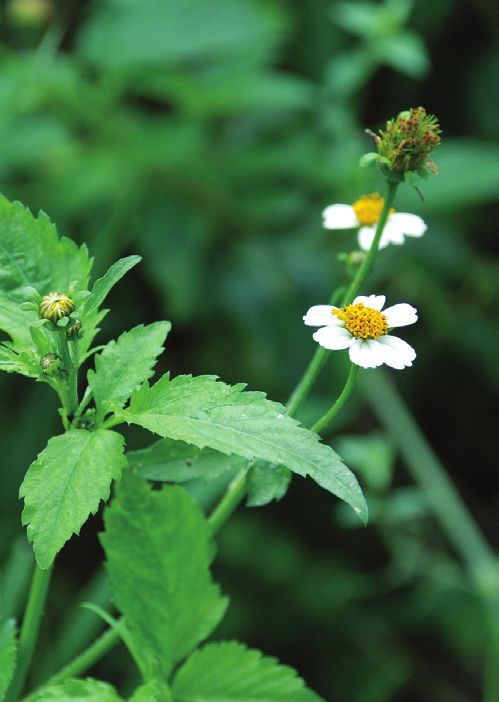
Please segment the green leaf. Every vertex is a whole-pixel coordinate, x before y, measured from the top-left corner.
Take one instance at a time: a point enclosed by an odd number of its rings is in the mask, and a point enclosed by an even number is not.
[[[165,684],[157,680],[152,680],[136,689],[133,695],[129,700],[129,702],[167,702],[171,697],[171,693],[169,696],[169,691],[165,690]]]
[[[209,526],[192,497],[180,486],[167,486],[161,491],[152,491],[145,481],[128,471],[117,489],[117,496],[105,511],[104,518],[106,530],[100,537],[107,556],[107,569],[115,603],[124,616],[138,653],[143,655],[144,667],[153,658],[157,659],[162,674],[165,678],[175,663],[187,654],[213,631],[225,612],[227,601],[220,594],[218,586],[212,582],[209,567],[213,553]]]
[[[237,470],[247,465],[248,461],[240,456],[223,454],[219,452],[208,448],[200,449],[194,445],[166,438],[159,441],[147,448],[127,453],[128,464],[136,473],[149,480],[180,483],[201,478],[207,480],[211,479],[231,470]]]
[[[92,432],[81,429],[74,429],[52,439],[30,467],[20,489],[20,496],[26,501],[22,517],[23,524],[28,524],[27,535],[33,545],[36,558],[41,568],[48,568],[58,552],[73,533],[77,534],[89,515],[97,512],[100,500],[108,500],[112,480],[120,478],[122,467],[127,464],[123,451],[124,438],[118,433],[102,429]]]
[[[111,685],[93,679],[79,680],[67,680],[64,682],[41,690],[41,691],[30,696],[30,702],[120,702],[122,699]]]
[[[172,688],[175,702],[323,702],[322,698],[306,687],[304,682],[292,668],[281,664],[274,658],[264,656],[260,651],[249,649],[237,642],[211,643],[197,651],[185,662],[176,675]]]
[[[262,461],[257,461],[251,468],[248,474],[248,494],[247,505],[250,507],[263,506],[274,500],[279,500],[286,494],[291,478],[291,473],[286,467],[269,463]]]
[[[163,344],[171,326],[169,322],[159,322],[146,326],[140,325],[122,334],[117,341],[111,341],[95,359],[95,371],[89,369],[88,376],[88,382],[93,392],[94,397],[98,410],[106,402],[109,409],[112,402],[122,406],[133,391],[152,375],[156,359],[163,350]]]
[[[114,263],[108,270],[103,277],[96,280],[92,289],[91,294],[85,297],[81,305],[81,314],[82,318],[92,314],[100,306],[116,283],[132,268],[142,260],[140,256],[133,255],[122,259]]]
[[[364,521],[367,517],[367,509],[363,495],[355,477],[331,448],[321,443],[319,437],[288,416],[284,407],[269,400],[261,392],[243,392],[244,385],[229,386],[212,376],[178,376],[172,380],[166,375],[151,387],[147,382],[133,394],[129,408],[116,414],[126,422],[140,425],[160,435],[194,444],[200,448],[208,447],[227,454],[233,453],[249,459],[258,459],[285,466],[299,475],[312,477],[317,483],[350,504]]]
[[[75,284],[75,290],[81,290],[87,287],[91,264],[86,246],[78,247],[74,242],[66,238],[59,238],[55,227],[43,212],[36,218],[18,202],[12,203],[0,198],[0,329],[8,334],[13,341],[8,343],[17,353],[25,352],[36,361],[38,357],[30,332],[30,326],[38,322],[38,313],[34,310],[20,310],[21,303],[32,299],[33,288],[42,296],[51,291],[67,292],[71,284]],[[20,367],[17,372],[24,372]]]
[[[0,628],[0,700],[2,700],[9,684],[13,676],[15,668],[17,646],[16,639],[16,628],[14,620],[8,619]]]

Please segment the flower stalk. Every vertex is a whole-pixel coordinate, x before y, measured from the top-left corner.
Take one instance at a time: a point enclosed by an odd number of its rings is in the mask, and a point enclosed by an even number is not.
[[[344,388],[330,409],[318,420],[312,425],[311,430],[319,434],[333,419],[342,408],[350,396],[352,391],[358,374],[359,366],[353,363],[352,362],[350,369]]]

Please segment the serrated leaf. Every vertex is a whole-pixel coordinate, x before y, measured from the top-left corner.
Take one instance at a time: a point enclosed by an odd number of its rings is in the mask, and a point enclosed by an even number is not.
[[[212,581],[209,568],[213,553],[209,526],[192,497],[180,486],[167,486],[161,491],[152,491],[142,478],[127,472],[119,486],[117,496],[105,511],[104,519],[106,530],[100,537],[107,556],[106,565],[115,603],[123,615],[138,652],[142,654],[145,667],[151,658],[156,659],[165,678],[175,663],[186,655],[216,627],[225,612],[227,602]]]
[[[172,324],[168,322],[158,322],[146,326],[140,325],[124,333],[115,341],[111,341],[95,359],[95,371],[89,369],[88,376],[88,382],[92,390],[98,410],[102,408],[102,415],[107,409],[102,405],[106,401],[108,409],[112,403],[122,406],[129,397],[131,393],[153,374],[153,368],[157,358],[163,350],[163,344]]]
[[[248,464],[248,460],[236,455],[227,455],[208,448],[200,449],[191,444],[166,438],[159,441],[147,448],[127,453],[128,465],[137,473],[148,480],[181,483],[200,478],[207,480],[211,479],[231,470],[238,470]]]
[[[111,685],[103,682],[91,679],[79,680],[66,680],[65,682],[45,688],[30,696],[30,702],[120,702],[122,699]]]
[[[32,542],[37,561],[41,568],[48,568],[58,552],[73,533],[77,534],[89,515],[97,511],[100,501],[108,499],[112,480],[120,478],[122,467],[127,464],[123,451],[124,438],[116,432],[100,429],[92,432],[82,429],[73,429],[64,434],[50,439],[47,446],[31,465],[20,488],[20,497],[24,498],[25,505],[22,516],[22,523],[27,526],[28,539]]]
[[[21,310],[20,305],[27,300],[31,300],[34,288],[41,295],[54,291],[66,292],[73,282],[77,291],[87,287],[91,264],[86,246],[79,247],[72,241],[64,237],[59,238],[55,227],[43,211],[36,219],[30,211],[17,202],[11,203],[4,199],[0,199],[0,329],[8,334],[13,341],[8,343],[18,353],[24,352],[37,359],[36,349],[30,334],[30,326],[38,321],[37,310]]]
[[[0,700],[2,700],[14,674],[17,648],[16,637],[16,628],[14,620],[8,619],[0,628]]]
[[[272,464],[262,461],[257,461],[250,469],[248,475],[248,496],[246,504],[250,507],[264,506],[273,500],[279,500],[286,494],[291,478],[291,473],[285,466]]]
[[[281,664],[274,658],[264,656],[259,650],[249,649],[237,642],[210,643],[194,653],[182,666],[175,677],[172,688],[175,702],[250,702],[324,702],[320,696],[306,687],[304,682],[292,668]]]
[[[117,416],[127,422],[140,425],[162,436],[191,443],[201,448],[208,447],[227,454],[234,453],[249,459],[258,459],[284,466],[302,476],[310,476],[320,485],[350,504],[363,521],[367,519],[367,509],[362,492],[355,477],[343,463],[340,457],[328,446],[321,443],[319,437],[288,416],[283,406],[269,400],[260,392],[243,392],[244,385],[229,386],[212,376],[178,376],[172,380],[166,375],[150,388],[148,382],[132,395],[129,409],[118,412]]]
[[[103,276],[95,281],[90,295],[86,296],[81,304],[81,312],[82,318],[92,314],[100,306],[116,283],[132,268],[142,260],[140,256],[133,255],[121,259],[114,263]]]

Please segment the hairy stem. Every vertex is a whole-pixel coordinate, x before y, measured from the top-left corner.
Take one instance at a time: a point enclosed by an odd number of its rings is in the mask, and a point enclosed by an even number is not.
[[[68,373],[67,394],[67,405],[65,408],[66,414],[72,417],[78,408],[77,375],[78,370],[74,364],[70,353],[65,331],[56,333],[58,348],[61,359]]]
[[[35,563],[29,596],[19,638],[18,659],[17,666],[14,677],[9,687],[4,702],[16,702],[22,690],[31,661],[38,636],[41,619],[53,568],[44,571]]]
[[[328,425],[345,404],[351,393],[360,367],[352,363],[350,369],[344,388],[332,406],[311,428],[312,431],[319,433]]]

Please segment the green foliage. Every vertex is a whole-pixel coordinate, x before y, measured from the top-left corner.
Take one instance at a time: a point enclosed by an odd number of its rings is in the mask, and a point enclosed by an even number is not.
[[[258,651],[250,649],[237,642],[221,642],[207,645],[193,654],[178,671],[172,687],[175,702],[219,702],[224,699],[233,702],[321,702],[322,698],[305,687],[303,680],[298,677],[293,669],[278,663],[276,659],[264,656]]]
[[[86,296],[82,305],[82,316],[89,315],[93,312],[100,306],[116,283],[133,267],[141,260],[141,257],[136,255],[121,259],[113,264],[109,269],[104,276],[95,281],[90,295]]]
[[[116,413],[119,418],[130,423],[135,423],[163,436],[191,443],[201,448],[208,447],[227,454],[234,453],[249,459],[257,459],[285,466],[302,477],[309,475],[320,485],[350,504],[362,519],[366,520],[367,510],[362,493],[355,478],[332,449],[319,441],[319,437],[288,416],[284,407],[267,399],[262,392],[243,392],[244,385],[229,386],[212,376],[178,376],[172,380],[166,375],[151,387],[146,383],[132,395],[129,409]]]
[[[221,596],[218,587],[212,582],[209,568],[213,555],[210,530],[198,506],[185,490],[176,486],[165,487],[161,492],[153,492],[144,480],[127,472],[119,486],[116,497],[105,513],[105,531],[101,536],[107,559],[107,569],[115,603],[124,616],[133,642],[133,652],[140,665],[145,678],[157,675],[167,676],[172,667],[213,631],[225,612],[227,600]]]
[[[199,478],[206,480],[218,477],[226,472],[240,469],[247,465],[248,461],[240,456],[223,454],[210,448],[199,448],[191,444],[166,438],[158,441],[149,447],[135,451],[128,452],[127,457],[130,468],[143,477],[155,481],[180,483]]]
[[[38,322],[38,313],[34,310],[21,310],[20,306],[32,297],[34,291],[43,296],[51,291],[66,292],[73,283],[76,290],[86,288],[91,265],[86,246],[78,248],[74,242],[64,237],[59,238],[55,227],[43,212],[36,218],[18,202],[11,203],[4,199],[0,199],[0,329],[9,335],[12,341],[6,342],[16,353],[21,354],[18,360],[18,369],[28,375],[33,375],[30,365],[36,365],[37,357],[29,326]]]
[[[159,322],[146,326],[140,325],[131,330],[124,333],[115,341],[109,342],[103,350],[95,359],[95,371],[89,369],[88,376],[88,382],[93,394],[98,410],[103,416],[112,404],[123,405],[133,391],[152,375],[157,356],[163,351],[163,344],[171,326],[169,322]]]
[[[247,505],[252,507],[255,506],[263,506],[274,500],[280,500],[286,493],[291,477],[290,471],[282,465],[278,465],[257,461],[250,469],[248,475],[248,494]]]
[[[29,698],[34,702],[119,702],[122,700],[111,685],[92,679],[84,680],[67,680],[63,683],[46,688]]]
[[[16,630],[15,621],[11,619],[3,623],[0,627],[0,700],[3,700],[5,693],[14,673],[15,667],[17,643],[16,642]]]
[[[126,463],[123,451],[124,439],[116,432],[100,429],[92,432],[81,429],[72,429],[64,434],[50,439],[47,446],[38,456],[36,461],[32,463],[20,488],[20,495],[25,502],[22,518],[23,524],[28,525],[28,538],[32,542],[37,561],[41,568],[48,568],[57,553],[73,533],[77,534],[89,515],[96,512],[101,500],[107,500],[112,480],[120,477],[122,468]]]
[[[248,4],[242,0],[214,0],[207,6],[204,0],[184,0],[181,12],[174,0],[131,0],[124,5],[112,0],[107,0],[88,24],[81,38],[79,48],[81,54],[95,63],[116,67],[163,62],[176,63],[186,62],[195,58],[207,61],[245,54],[257,48],[261,51],[272,45],[276,34],[280,29],[279,18],[257,3]],[[147,37],[147,41],[140,41],[142,37]]]

